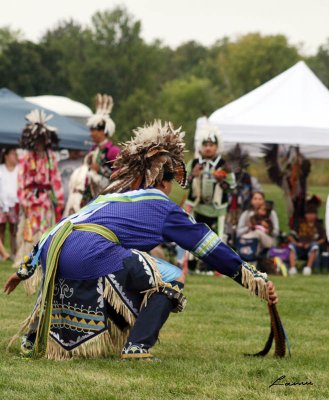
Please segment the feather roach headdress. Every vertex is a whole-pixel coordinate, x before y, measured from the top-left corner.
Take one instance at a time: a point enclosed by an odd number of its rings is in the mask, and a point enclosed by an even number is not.
[[[209,142],[217,144],[218,147],[217,151],[217,155],[219,155],[223,150],[223,142],[222,135],[218,127],[209,123],[206,123],[201,125],[200,129],[199,138],[200,148],[196,149],[196,150],[200,152],[202,144]]]
[[[115,122],[111,119],[110,114],[114,105],[112,97],[105,94],[100,94],[98,93],[96,97],[96,113],[91,116],[87,121],[87,125],[90,129],[94,129],[103,130],[107,136],[112,137],[115,131]]]
[[[113,164],[115,170],[111,176],[111,183],[105,191],[105,193],[120,192],[130,189],[134,190],[142,187],[146,188],[152,186],[162,181],[163,179],[168,180],[175,179],[182,187],[186,187],[186,170],[184,160],[184,150],[185,144],[183,140],[185,133],[181,132],[181,128],[175,130],[170,122],[161,123],[161,121],[154,121],[154,123],[134,130],[135,137],[123,144],[121,152]]]
[[[44,111],[39,109],[37,109],[32,111],[24,117],[27,121],[25,128],[23,130],[20,142],[20,146],[24,149],[29,150],[35,150],[35,144],[38,142],[42,142],[46,148],[54,148],[58,145],[59,139],[56,132],[58,130],[54,127],[48,126],[47,123],[54,115],[46,115]]]

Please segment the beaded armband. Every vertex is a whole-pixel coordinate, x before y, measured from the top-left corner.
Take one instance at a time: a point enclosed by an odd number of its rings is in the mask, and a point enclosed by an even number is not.
[[[16,271],[17,276],[23,280],[25,280],[31,277],[34,273],[36,268],[38,267],[39,263],[32,264],[32,261],[38,249],[38,245],[35,245],[30,255],[26,255],[23,259],[17,272]]]

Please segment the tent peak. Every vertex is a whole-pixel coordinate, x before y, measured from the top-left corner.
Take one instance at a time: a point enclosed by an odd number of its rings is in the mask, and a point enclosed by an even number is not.
[[[16,99],[20,99],[20,96],[19,96],[15,93],[9,89],[7,88],[0,88],[0,98],[6,98],[6,100],[11,99],[9,98]]]
[[[209,119],[211,123],[218,126],[222,131],[225,142],[236,143],[266,143],[297,144],[305,146],[317,146],[326,147],[329,154],[329,90],[307,65],[304,61],[300,61],[291,67],[255,89],[212,113]]]

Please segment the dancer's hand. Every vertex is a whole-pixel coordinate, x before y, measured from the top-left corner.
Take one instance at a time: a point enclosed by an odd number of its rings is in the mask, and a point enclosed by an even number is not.
[[[276,304],[278,303],[278,298],[277,294],[275,290],[275,286],[274,286],[273,282],[269,281],[268,283],[267,281],[267,285],[269,293],[269,302],[268,300],[269,305]]]
[[[18,285],[21,281],[21,278],[15,273],[9,277],[9,278],[4,287],[4,292],[8,294],[9,295]]]

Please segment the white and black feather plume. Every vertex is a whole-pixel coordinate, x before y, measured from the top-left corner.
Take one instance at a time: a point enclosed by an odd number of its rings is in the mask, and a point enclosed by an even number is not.
[[[110,114],[114,105],[113,98],[109,95],[97,93],[96,98],[96,112],[89,118],[87,122],[87,126],[91,129],[103,129],[107,136],[112,137],[115,132],[115,122],[111,119]]]

